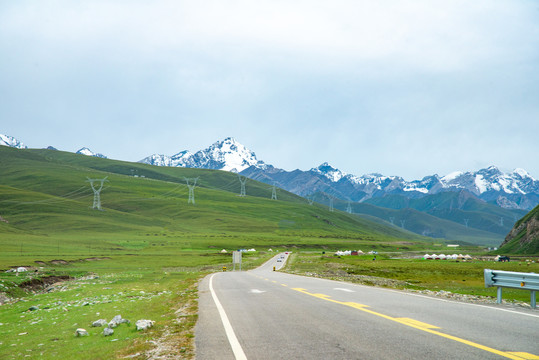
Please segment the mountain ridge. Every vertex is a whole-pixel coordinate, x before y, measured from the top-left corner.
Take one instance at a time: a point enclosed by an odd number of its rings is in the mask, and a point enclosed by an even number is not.
[[[287,171],[258,160],[255,153],[231,137],[215,142],[207,148],[193,153],[186,149],[171,156],[156,154],[151,155],[138,162],[158,166],[198,168],[236,172],[253,179],[271,184],[275,183],[282,188],[301,196],[308,196],[321,191],[343,200],[361,202],[390,195],[398,194],[412,199],[447,191],[458,191],[465,190],[486,202],[495,204],[503,208],[512,209],[530,210],[539,203],[539,181],[535,180],[526,170],[518,168],[509,173],[504,173],[494,166],[471,172],[456,171],[444,176],[436,174],[427,176],[420,180],[405,181],[401,176],[390,176],[374,173],[359,176],[345,173],[326,162],[307,171],[299,170]],[[87,148],[82,148],[76,152],[88,156],[105,157],[105,155],[93,152]],[[11,137],[8,147],[23,143]]]

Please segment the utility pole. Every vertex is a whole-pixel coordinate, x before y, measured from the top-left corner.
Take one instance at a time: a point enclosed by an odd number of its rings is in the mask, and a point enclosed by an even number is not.
[[[92,179],[88,178],[87,182],[89,182],[94,193],[93,208],[92,206],[93,209],[102,210],[101,205],[100,197],[100,193],[103,187],[104,181],[108,181],[106,176],[105,178],[101,179]],[[94,187],[94,182],[100,182],[100,184],[99,188]]]
[[[199,178],[200,177],[194,178],[187,178],[183,177],[186,181],[189,191],[188,204],[193,203],[191,204],[195,205],[195,199],[194,190],[196,186],[196,183]]]
[[[240,194],[239,196],[241,197],[245,197],[246,195],[245,185],[248,177],[242,176],[238,174],[238,177],[241,185]]]

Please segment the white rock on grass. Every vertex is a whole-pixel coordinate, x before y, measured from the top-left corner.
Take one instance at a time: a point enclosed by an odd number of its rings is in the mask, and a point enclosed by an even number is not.
[[[107,325],[107,321],[104,319],[100,319],[98,320],[93,322],[92,325],[94,327],[100,327],[105,326]]]
[[[75,335],[78,337],[81,336],[89,336],[88,332],[84,329],[82,328],[78,328],[76,331]]]
[[[123,323],[128,323],[129,325],[130,321],[127,319],[123,319],[121,315],[117,315],[108,323],[108,327],[110,328],[114,328]]]
[[[142,319],[143,320],[139,320],[136,322],[136,326],[137,330],[145,330],[154,326],[154,321],[150,320],[146,320]]]
[[[114,332],[114,330],[110,328],[108,328],[108,327],[103,330],[103,335],[105,336],[109,336],[113,334]]]

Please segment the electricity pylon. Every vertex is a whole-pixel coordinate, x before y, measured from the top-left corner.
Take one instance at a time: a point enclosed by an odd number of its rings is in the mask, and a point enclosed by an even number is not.
[[[93,209],[102,210],[101,205],[100,197],[100,193],[103,187],[104,181],[108,181],[106,176],[105,178],[101,179],[92,179],[88,178],[87,182],[89,182],[94,193],[93,208],[92,206]],[[94,187],[94,182],[100,182],[100,184],[99,188]]]
[[[314,197],[312,194],[307,197],[307,202],[308,200],[309,205],[313,205],[314,201]]]
[[[347,208],[347,213],[352,214],[352,210],[350,201],[348,201]]]
[[[241,197],[245,197],[246,195],[245,185],[248,177],[242,176],[238,174],[238,177],[241,185],[240,194],[239,196]]]
[[[467,229],[468,227],[469,219],[464,219],[464,222]]]
[[[407,220],[400,220],[401,224],[401,226],[404,230],[405,226],[405,221]]]
[[[196,183],[199,178],[187,178],[183,177],[186,181],[189,191],[188,204],[192,203],[194,206],[195,202],[195,199],[194,190],[196,186]]]
[[[272,195],[271,199],[273,200],[277,200],[276,185],[276,184],[274,181],[272,188]]]
[[[391,224],[394,225],[394,223],[395,217],[389,217]]]
[[[329,202],[329,211],[332,212],[334,211],[333,198],[334,197],[330,197],[329,200],[330,204]]]

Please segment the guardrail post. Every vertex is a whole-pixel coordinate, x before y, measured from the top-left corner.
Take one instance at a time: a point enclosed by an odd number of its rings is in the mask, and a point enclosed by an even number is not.
[[[533,291],[532,289],[531,294],[531,306],[532,308],[536,308],[536,291]]]
[[[497,303],[500,304],[502,303],[502,287],[498,286],[497,289]]]

